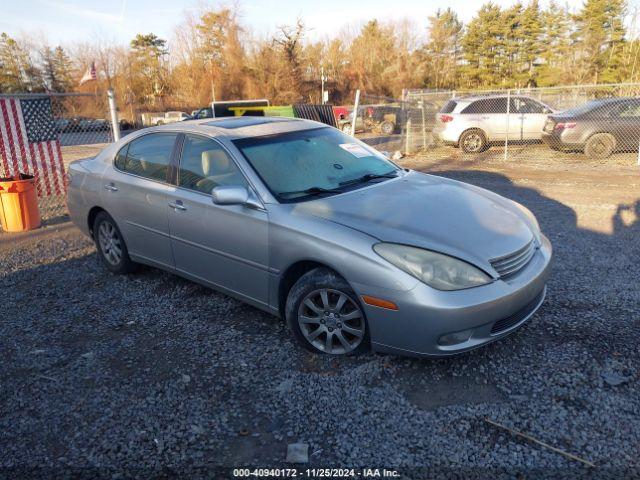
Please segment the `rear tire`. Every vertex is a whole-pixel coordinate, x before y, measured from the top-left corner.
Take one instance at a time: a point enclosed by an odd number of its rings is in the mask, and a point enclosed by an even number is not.
[[[368,326],[364,312],[356,294],[345,280],[330,269],[324,268],[316,268],[301,276],[291,289],[288,295],[285,308],[285,317],[293,337],[302,347],[315,353],[321,353],[339,356],[361,354],[369,349],[369,339]]]
[[[472,129],[464,132],[461,136],[459,142],[460,147],[464,153],[479,153],[484,151],[488,148],[488,144],[485,133],[479,129]]]
[[[584,153],[587,157],[602,159],[609,157],[613,152],[615,148],[615,139],[611,134],[605,133],[599,133],[591,136],[585,144]]]
[[[134,272],[139,266],[131,260],[129,256],[127,247],[122,235],[116,223],[108,213],[101,211],[96,216],[93,225],[93,235],[97,250],[100,257],[105,266],[112,272],[118,274],[125,274]]]

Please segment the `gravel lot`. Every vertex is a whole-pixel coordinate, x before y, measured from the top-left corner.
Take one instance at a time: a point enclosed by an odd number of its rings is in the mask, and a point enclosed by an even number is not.
[[[309,467],[397,467],[408,478],[464,477],[515,478],[618,478],[640,476],[640,290],[637,283],[640,264],[640,170],[629,158],[617,156],[605,162],[589,162],[578,156],[541,160],[530,154],[506,163],[496,154],[474,162],[455,153],[448,158],[427,156],[403,159],[408,166],[484,186],[530,207],[555,246],[556,263],[546,303],[532,320],[512,336],[474,352],[443,360],[417,360],[372,354],[340,360],[308,354],[292,344],[283,322],[230,298],[150,267],[130,277],[113,276],[98,264],[94,246],[68,223],[59,223],[29,234],[0,235],[0,286],[3,296],[0,340],[0,477],[54,477],[73,467],[78,477],[191,476],[215,466],[283,466],[288,444],[301,442],[309,444]],[[485,417],[596,464],[595,469],[488,424]]]

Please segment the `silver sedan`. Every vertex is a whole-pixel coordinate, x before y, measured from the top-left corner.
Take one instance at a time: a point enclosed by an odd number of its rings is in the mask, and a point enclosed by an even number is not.
[[[130,273],[141,263],[162,268],[235,297],[286,320],[296,342],[312,351],[337,355],[358,353],[370,348],[375,351],[416,356],[441,356],[466,351],[508,335],[533,316],[544,300],[553,249],[530,211],[521,205],[475,186],[400,168],[374,149],[334,128],[306,120],[258,117],[240,117],[190,121],[138,131],[102,151],[97,157],[73,162],[69,169],[68,205],[72,221],[94,240],[105,267],[115,273]]]

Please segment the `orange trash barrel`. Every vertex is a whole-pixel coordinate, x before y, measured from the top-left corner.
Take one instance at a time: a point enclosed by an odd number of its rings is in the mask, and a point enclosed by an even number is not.
[[[19,179],[8,178],[0,179],[0,221],[2,228],[5,232],[19,232],[34,229],[40,227],[41,221],[38,206],[37,194],[35,184],[35,179],[29,175],[20,174]]]

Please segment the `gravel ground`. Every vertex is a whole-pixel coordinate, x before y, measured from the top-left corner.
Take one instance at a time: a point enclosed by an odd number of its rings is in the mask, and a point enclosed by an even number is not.
[[[98,264],[94,246],[67,222],[52,225],[33,233],[0,236],[0,288],[3,294],[3,318],[0,326],[0,476],[12,478],[61,476],[72,468],[75,476],[119,478],[210,475],[228,479],[231,471],[211,470],[216,466],[283,466],[289,443],[309,444],[309,467],[395,467],[408,478],[470,477],[499,478],[630,478],[640,476],[640,352],[640,293],[638,286],[640,215],[640,179],[632,163],[547,162],[531,159],[508,163],[492,157],[481,162],[460,158],[431,160],[425,156],[403,159],[405,165],[484,186],[525,204],[536,214],[555,247],[556,262],[547,300],[537,315],[518,332],[497,343],[451,359],[419,360],[371,354],[341,360],[309,354],[292,344],[283,322],[230,298],[158,270],[147,268],[129,277],[113,276]],[[595,469],[486,423],[486,417],[595,464]]]

